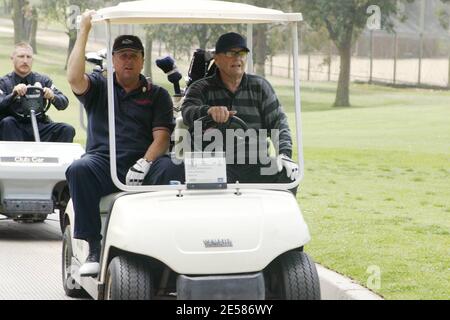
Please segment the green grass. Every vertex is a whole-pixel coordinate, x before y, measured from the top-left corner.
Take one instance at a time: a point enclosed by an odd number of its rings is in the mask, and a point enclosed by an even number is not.
[[[371,274],[367,273],[369,266],[377,266],[381,271],[381,287],[375,291],[388,299],[450,299],[450,290],[450,96],[450,92],[408,89],[401,90],[367,85],[351,85],[352,99],[357,107],[347,108],[332,108],[335,84],[307,83],[303,85],[303,123],[305,154],[305,177],[298,195],[299,202],[311,231],[312,240],[307,249],[316,261],[356,280],[362,285],[366,285]],[[292,97],[287,95],[287,88],[281,85],[282,100],[293,124]],[[271,79],[277,89],[276,82],[285,84],[285,80]]]
[[[298,200],[310,228],[312,239],[306,250],[318,262],[356,280],[363,285],[367,284],[370,274],[366,272],[370,266],[378,266],[381,271],[381,288],[374,290],[388,299],[450,299],[450,271],[450,92],[415,89],[399,89],[355,84],[351,86],[351,96],[352,108],[332,108],[336,87],[331,83],[302,83],[303,123],[305,154],[305,178],[301,185]],[[78,102],[70,91],[62,69],[65,61],[65,51],[58,48],[41,46],[33,69],[51,76],[59,88],[69,96],[71,103],[66,112],[51,111],[54,120],[70,122],[77,128],[76,141],[84,143],[86,133],[78,127]],[[290,118],[293,124],[293,96],[289,79],[270,78]],[[12,69],[8,57],[13,42],[10,38],[0,37],[0,73],[5,74]],[[172,91],[164,75],[154,68],[155,81]]]
[[[449,181],[450,177],[449,156],[437,154],[346,148],[307,147],[305,151],[306,165],[305,179],[298,197],[312,234],[312,240],[307,250],[317,261],[330,268],[350,276],[365,286],[370,275],[365,273],[369,266],[378,266],[382,272],[380,294],[389,299],[449,299],[449,291],[450,207]]]

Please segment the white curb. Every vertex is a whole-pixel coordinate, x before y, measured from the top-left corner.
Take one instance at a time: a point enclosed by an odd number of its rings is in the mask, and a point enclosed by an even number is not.
[[[317,264],[316,265],[320,281],[321,292],[321,296],[322,300],[383,300],[383,298],[374,293],[368,289],[354,282],[354,281],[335,272],[327,269]]]

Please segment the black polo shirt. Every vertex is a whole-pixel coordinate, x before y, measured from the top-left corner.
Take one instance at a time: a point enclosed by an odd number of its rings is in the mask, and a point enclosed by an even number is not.
[[[130,161],[129,157],[143,157],[153,141],[153,132],[157,130],[165,130],[171,133],[174,127],[173,106],[169,93],[163,88],[151,83],[141,74],[140,79],[140,84],[139,88],[127,94],[123,88],[118,84],[114,74],[115,102],[116,148],[118,160],[125,158]],[[94,72],[88,75],[89,81],[89,87],[83,95],[77,97],[84,106],[88,117],[86,153],[98,153],[109,154],[108,103],[107,80],[100,72]]]

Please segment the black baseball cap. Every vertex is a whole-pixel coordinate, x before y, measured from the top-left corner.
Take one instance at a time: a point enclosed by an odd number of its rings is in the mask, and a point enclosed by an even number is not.
[[[237,33],[232,32],[224,34],[223,35],[219,37],[218,41],[216,43],[215,53],[217,54],[219,53],[223,53],[233,48],[241,48],[247,51],[247,52],[251,51],[247,48],[247,43],[246,39],[239,34]]]
[[[144,48],[142,43],[138,36],[130,35],[121,35],[115,39],[113,46],[113,53],[123,50],[127,49],[130,50],[141,51],[144,56]]]

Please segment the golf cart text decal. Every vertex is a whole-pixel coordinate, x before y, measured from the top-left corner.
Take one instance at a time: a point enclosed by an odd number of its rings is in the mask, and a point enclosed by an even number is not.
[[[58,158],[50,157],[23,157],[17,156],[19,157],[0,157],[0,162],[21,163],[58,163]]]
[[[227,247],[233,247],[233,244],[231,240],[229,239],[219,239],[215,240],[205,240],[203,241],[205,248],[210,248]]]

